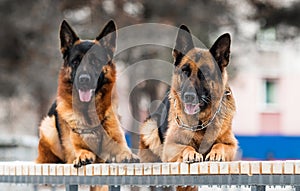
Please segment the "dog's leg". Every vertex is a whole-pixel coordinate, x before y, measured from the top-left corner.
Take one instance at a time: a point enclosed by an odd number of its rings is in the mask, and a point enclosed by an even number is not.
[[[40,138],[38,148],[38,156],[36,160],[36,163],[60,163],[64,162],[63,151],[62,146],[60,142],[58,133],[55,126],[55,118],[53,117],[46,117],[41,123],[39,130]]]
[[[92,186],[90,187],[90,191],[108,191],[109,189],[110,188],[106,185],[102,186]]]
[[[75,154],[76,154],[76,158],[73,162],[75,168],[78,168],[82,166],[94,163],[96,159],[96,155],[92,152],[84,149],[76,149]]]
[[[231,161],[234,159],[236,152],[236,145],[232,144],[216,143],[218,144],[213,145],[213,146],[210,152],[206,155],[205,160],[212,161]]]
[[[155,120],[149,119],[141,126],[141,132],[140,139],[139,150],[138,154],[141,160],[141,162],[160,162],[161,160],[162,151],[163,145],[161,142],[159,135],[159,126],[158,128],[157,123]]]
[[[203,156],[195,150],[196,149],[190,146],[173,143],[165,143],[164,147],[163,156],[162,160],[165,162],[183,162],[190,163],[203,161]]]
[[[215,144],[214,143],[211,149],[208,153],[205,158],[205,160],[214,161],[232,161],[234,158],[235,157],[238,145],[238,143],[232,132],[227,132],[222,135],[222,136],[218,138]]]
[[[139,157],[133,153],[131,151],[127,145],[124,134],[118,123],[112,123],[108,122],[103,125],[104,126],[110,127],[101,132],[102,134],[102,151],[101,155],[104,155],[103,159],[106,156],[110,156],[110,158],[115,157],[115,162],[119,163],[122,162],[139,162]],[[118,121],[116,118],[115,119],[110,121]]]
[[[45,140],[41,139],[38,146],[38,156],[35,161],[37,163],[59,163],[64,162],[59,158],[52,152],[50,148],[51,148],[50,145],[45,142]]]
[[[177,186],[176,189],[176,191],[197,191],[198,189],[198,187],[196,186],[188,186],[184,187],[180,186]]]
[[[126,144],[126,146],[119,144],[119,146],[124,147],[120,149],[124,151],[122,151],[115,154],[115,158],[117,163],[124,162],[139,162],[139,157],[130,151],[130,150],[127,146]],[[111,154],[114,155],[114,153]]]
[[[140,162],[161,162],[161,158],[160,160],[159,156],[156,155],[148,148],[149,149],[145,148],[140,148],[139,151],[138,155],[140,158]]]

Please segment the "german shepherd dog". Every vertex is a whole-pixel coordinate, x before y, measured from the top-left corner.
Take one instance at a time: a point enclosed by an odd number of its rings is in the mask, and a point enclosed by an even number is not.
[[[205,161],[230,161],[234,159],[237,149],[237,141],[232,131],[232,121],[235,110],[235,101],[229,86],[226,68],[229,63],[231,38],[228,33],[224,34],[217,39],[210,49],[202,49],[195,47],[189,30],[185,25],[181,25],[178,32],[173,53],[175,69],[173,74],[171,87],[158,110],[147,119],[141,127],[140,148],[139,155],[142,162],[184,162],[189,163]]]
[[[113,160],[116,162],[134,162],[138,161],[138,157],[131,152],[127,145],[124,134],[120,126],[119,118],[114,112],[117,106],[116,101],[117,97],[113,87],[114,87],[116,79],[116,67],[113,61],[113,56],[116,44],[116,28],[115,23],[111,20],[105,26],[100,34],[93,40],[81,40],[66,21],[61,22],[60,35],[61,51],[63,58],[63,64],[59,73],[57,95],[56,100],[49,111],[48,115],[43,119],[39,128],[40,138],[38,148],[38,156],[36,160],[37,163],[73,163],[76,168],[93,163],[100,163]]]

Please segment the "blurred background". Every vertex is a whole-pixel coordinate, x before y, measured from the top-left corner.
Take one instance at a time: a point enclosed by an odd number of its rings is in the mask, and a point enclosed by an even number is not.
[[[0,5],[0,120],[0,160],[34,160],[36,156],[36,149],[38,141],[38,128],[40,121],[46,114],[56,95],[57,81],[58,72],[62,63],[62,57],[59,50],[58,30],[62,20],[66,19],[83,39],[92,39],[96,37],[104,24],[110,19],[114,19],[119,28],[134,24],[149,22],[178,26],[183,23],[190,27],[196,37],[209,47],[219,35],[228,31],[232,36],[232,47],[231,62],[229,70],[230,81],[237,104],[237,111],[233,126],[234,131],[240,143],[240,150],[238,159],[251,160],[293,159],[300,158],[300,119],[299,115],[300,101],[300,0],[246,0],[242,1],[228,0],[172,0],[168,1],[122,0],[1,0]],[[154,80],[150,80],[139,84],[130,95],[131,116],[139,121],[143,121],[150,111],[148,105],[156,100],[162,99],[167,85]],[[119,55],[117,59],[117,64],[120,70],[143,59],[160,59],[172,62],[171,49],[163,47],[132,48]],[[138,148],[138,134],[128,132],[127,136],[128,144],[133,148]],[[138,124],[133,122],[129,116],[123,116],[122,124],[127,129],[138,129]],[[122,79],[121,86],[124,94],[128,93],[126,87],[130,85],[130,79]],[[158,70],[171,77],[172,71],[165,71],[160,68]],[[144,72],[157,72],[144,68]]]

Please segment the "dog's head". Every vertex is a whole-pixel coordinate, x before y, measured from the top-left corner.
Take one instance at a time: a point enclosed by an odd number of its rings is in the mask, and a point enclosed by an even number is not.
[[[192,38],[192,36],[188,28],[184,24],[179,29],[173,54],[175,61],[175,69],[173,77],[173,89],[177,92],[183,113],[188,116],[196,115],[202,119],[210,117],[217,109],[225,90],[225,86],[227,82],[227,78],[226,67],[229,63],[230,49],[230,45],[231,39],[228,33],[224,34],[218,38],[210,49],[202,49],[195,47]]]
[[[116,28],[115,24],[111,19],[104,27],[98,36],[93,40],[81,40],[67,22],[63,21],[61,25],[60,32],[61,51],[64,60],[63,69],[64,74],[63,81],[71,86],[74,86],[73,93],[82,103],[89,103],[93,99],[93,95],[102,89],[107,84],[114,82],[115,78],[115,66],[112,61],[113,56],[116,44]]]

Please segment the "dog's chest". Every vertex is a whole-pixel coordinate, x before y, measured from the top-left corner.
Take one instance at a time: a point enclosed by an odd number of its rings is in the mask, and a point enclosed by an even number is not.
[[[83,140],[92,152],[98,154],[101,152],[102,138],[101,134],[96,133],[93,133],[89,134],[84,134],[80,135]]]
[[[198,149],[203,139],[203,137],[205,133],[205,131],[201,131],[197,132],[190,132],[188,137],[186,140],[187,145],[189,145],[196,149]]]

